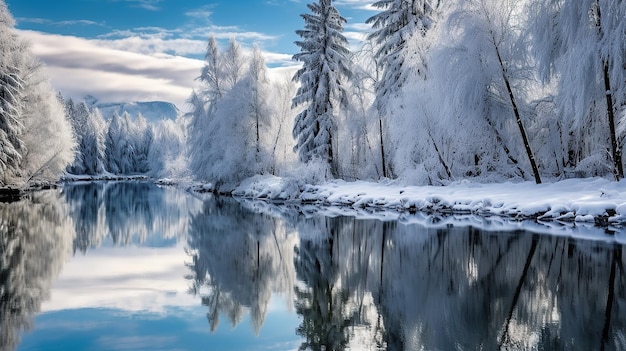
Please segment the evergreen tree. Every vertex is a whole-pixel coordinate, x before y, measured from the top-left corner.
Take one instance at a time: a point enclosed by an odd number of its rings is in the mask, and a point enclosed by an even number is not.
[[[150,149],[154,140],[154,131],[151,125],[149,125],[145,117],[140,113],[137,117],[135,124],[135,132],[133,136],[135,146],[134,147],[134,156],[133,167],[135,172],[142,173],[147,173],[150,169],[149,157]]]
[[[391,113],[388,107],[392,98],[397,97],[414,65],[407,67],[405,62],[411,55],[418,56],[418,75],[424,76],[426,67],[422,52],[410,52],[410,41],[416,37],[423,36],[434,26],[434,13],[440,5],[441,0],[380,0],[372,5],[382,11],[370,18],[365,22],[373,26],[374,31],[369,35],[369,39],[375,42],[377,49],[374,55],[378,65],[382,70],[382,75],[376,83],[376,96],[375,105],[379,115],[378,123],[382,165],[383,176],[388,177],[393,173],[390,169],[389,161],[385,152],[384,133],[384,123],[383,116],[387,116]]]
[[[135,171],[134,164],[135,150],[131,136],[132,123],[129,115],[125,112],[122,117],[115,113],[111,119],[105,141],[106,149],[106,162],[108,171],[115,174],[129,174]]]
[[[32,55],[28,44],[17,36],[13,28],[13,20],[4,1],[0,0],[0,185],[23,185],[30,182],[56,180],[73,158],[74,141],[70,126],[62,108],[44,73],[42,64]]]
[[[301,15],[305,22],[305,28],[296,32],[303,40],[295,42],[302,51],[294,56],[294,59],[303,63],[303,67],[296,72],[293,80],[299,80],[301,84],[293,101],[294,106],[305,105],[305,109],[296,116],[293,132],[293,136],[297,139],[296,147],[300,160],[306,163],[317,158],[328,165],[331,173],[334,177],[338,176],[338,164],[333,144],[337,129],[337,118],[338,109],[347,107],[347,96],[345,79],[352,76],[348,57],[347,40],[342,33],[346,19],[341,16],[330,0],[321,0],[307,5],[311,13]]]
[[[24,93],[24,83],[19,66],[19,61],[24,53],[24,44],[13,31],[14,22],[4,1],[0,0],[0,186],[10,181],[12,177],[18,175],[22,156],[26,149],[21,137],[24,128],[22,118],[22,101]]]

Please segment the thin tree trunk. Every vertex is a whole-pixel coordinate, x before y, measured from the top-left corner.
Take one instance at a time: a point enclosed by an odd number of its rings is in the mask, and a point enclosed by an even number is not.
[[[523,125],[515,97],[512,90],[509,80],[506,74],[506,69],[502,60],[498,46],[494,37],[492,35],[492,40],[501,69],[502,74],[507,90],[509,97],[520,132],[527,155],[532,169],[536,184],[541,184],[541,180],[540,176],[526,133],[525,129]]]
[[[383,177],[388,177],[386,166],[386,161],[384,148],[383,135],[383,129],[382,120],[383,119],[379,118],[379,124],[380,144],[381,153],[382,169]]]
[[[603,68],[603,76],[607,106],[607,113],[610,132],[611,146],[611,154],[614,166],[613,171],[616,181],[624,177],[624,173],[622,164],[621,153],[618,146],[616,134],[614,110],[613,97],[611,86],[609,70],[609,64],[606,58],[602,58]],[[601,41],[604,35],[601,21],[602,15],[600,9],[600,4],[598,0],[596,0],[596,4],[595,8],[596,14],[596,22],[595,24],[598,31],[598,40]]]
[[[452,180],[452,175],[449,167],[443,158],[443,157],[429,129],[428,133],[429,137],[430,138],[436,152],[439,160],[442,165],[444,168],[447,175],[448,179]]]
[[[516,167],[520,174],[522,178],[526,178],[525,173],[521,167],[519,166],[519,162],[511,153],[508,147],[507,147],[498,130],[493,124],[491,120],[488,118],[486,119],[488,124],[492,129],[495,135],[497,141],[502,147],[507,156],[507,157]]]
[[[624,177],[624,173],[621,154],[617,141],[615,123],[614,109],[608,64],[605,60],[603,67],[603,72],[605,89],[605,93],[607,105],[607,111],[610,133],[612,157],[614,165],[613,172],[616,180],[619,180]]]

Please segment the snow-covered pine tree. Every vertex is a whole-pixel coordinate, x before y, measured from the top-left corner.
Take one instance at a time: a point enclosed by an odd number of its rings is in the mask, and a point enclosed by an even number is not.
[[[332,0],[321,0],[307,5],[311,13],[301,15],[305,22],[305,28],[295,32],[303,39],[295,43],[302,51],[294,56],[294,59],[303,63],[303,67],[296,72],[293,80],[299,80],[301,84],[293,101],[293,106],[306,105],[305,109],[296,116],[293,132],[293,136],[297,139],[296,148],[301,162],[307,162],[318,159],[327,164],[333,177],[337,177],[339,172],[336,151],[333,147],[334,138],[337,131],[337,115],[339,108],[347,108],[346,78],[352,77],[349,58],[348,42],[343,33],[343,25],[347,22],[333,5]]]
[[[74,157],[74,141],[70,125],[60,104],[43,70],[43,66],[31,53],[28,43],[18,37],[13,28],[13,20],[4,1],[0,0],[0,185],[21,185],[35,181],[47,181],[57,179]]]
[[[135,144],[132,137],[134,126],[128,113],[126,112],[121,116],[115,112],[111,119],[105,141],[106,149],[106,162],[108,171],[115,174],[129,174],[135,172],[134,164],[135,160]]]
[[[365,21],[375,30],[369,35],[369,39],[375,42],[377,49],[375,53],[375,58],[382,71],[382,75],[376,84],[376,96],[375,105],[379,115],[379,135],[383,176],[388,177],[393,173],[390,169],[391,165],[385,151],[384,137],[385,137],[384,127],[386,120],[390,113],[388,106],[392,98],[397,97],[409,74],[415,67],[414,61],[410,67],[405,66],[405,61],[409,55],[409,42],[417,36],[424,36],[429,29],[434,25],[434,15],[442,0],[381,0],[371,4],[382,11]],[[417,63],[418,69],[417,75],[424,75],[425,63],[422,56],[421,62]],[[419,57],[424,53],[412,53]]]
[[[5,185],[15,176],[19,174],[19,168],[22,156],[26,149],[21,137],[24,128],[21,120],[22,108],[22,97],[24,93],[24,84],[19,67],[20,56],[24,54],[24,44],[13,31],[14,22],[4,1],[0,0],[0,185]]]
[[[87,174],[99,174],[105,171],[104,163],[105,157],[105,141],[106,123],[100,112],[97,108],[92,108],[89,112],[89,117],[87,121],[87,132],[84,138],[84,141],[86,153],[83,159]]]
[[[609,0],[532,0],[529,9],[531,21],[530,28],[533,40],[532,48],[539,65],[539,72],[545,82],[554,81],[559,82],[555,100],[559,115],[555,118],[562,118],[566,127],[572,126],[563,132],[571,135],[568,164],[584,175],[593,175],[602,171],[603,166],[610,169],[616,179],[624,178],[622,151],[624,145],[625,121],[620,119],[620,113],[624,113],[626,102],[626,41],[623,36],[626,31],[626,2]],[[599,136],[596,131],[605,129]]]
[[[148,157],[149,157],[150,149],[154,140],[154,132],[153,128],[142,114],[140,112],[135,121],[135,129],[133,134],[134,152],[134,158],[133,167],[135,172],[142,173],[147,173],[150,169],[150,163]]]

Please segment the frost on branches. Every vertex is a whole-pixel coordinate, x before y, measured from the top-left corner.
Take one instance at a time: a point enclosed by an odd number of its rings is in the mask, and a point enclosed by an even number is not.
[[[74,140],[71,127],[65,116],[63,109],[50,86],[39,61],[33,57],[27,43],[16,35],[13,27],[14,22],[4,1],[0,0],[0,186],[12,185],[23,186],[35,182],[56,180],[67,166],[74,158]]]
[[[305,109],[296,116],[293,134],[297,141],[296,147],[300,160],[305,163],[317,159],[327,164],[333,177],[337,177],[339,169],[336,158],[336,151],[333,147],[337,130],[337,114],[339,110],[347,108],[347,94],[344,83],[352,74],[348,57],[347,40],[342,33],[346,19],[341,16],[330,0],[321,0],[317,2],[307,5],[312,13],[301,15],[305,22],[305,29],[295,31],[303,40],[295,42],[302,51],[294,56],[294,59],[303,63],[303,67],[293,77],[301,83],[293,102],[293,106],[306,105]]]

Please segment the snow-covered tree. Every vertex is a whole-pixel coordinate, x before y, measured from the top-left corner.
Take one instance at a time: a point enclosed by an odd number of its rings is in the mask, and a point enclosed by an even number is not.
[[[206,54],[204,60],[205,62],[201,74],[198,78],[201,85],[203,96],[202,96],[207,102],[212,103],[220,99],[225,88],[225,84],[224,69],[220,51],[216,40],[214,36],[211,36],[208,41]]]
[[[185,130],[187,127],[184,121],[184,117],[179,117],[176,121],[168,120],[160,121],[154,129],[154,139],[150,148],[148,159],[150,163],[149,167],[151,175],[157,178],[171,177],[179,179],[188,176],[188,167],[186,153],[186,135]]]
[[[228,49],[224,52],[223,63],[226,84],[230,88],[234,87],[238,82],[242,79],[245,72],[245,60],[242,54],[241,46],[234,38],[230,38]]]
[[[134,146],[131,139],[130,120],[130,116],[126,112],[122,117],[115,113],[110,122],[105,141],[106,149],[106,165],[109,172],[116,174],[127,174],[133,172]]]
[[[211,146],[212,141],[208,134],[211,132],[209,125],[214,115],[217,102],[222,99],[225,92],[225,80],[222,57],[215,36],[210,36],[207,46],[207,51],[205,55],[205,62],[200,75],[197,79],[199,83],[198,89],[193,92],[188,100],[190,107],[190,111],[189,136],[188,140],[189,148],[189,165],[191,172],[200,178],[204,177],[206,169],[211,166],[207,158],[207,151]]]
[[[25,151],[25,146],[21,138],[24,127],[21,120],[22,108],[21,102],[24,94],[24,83],[19,63],[26,50],[25,45],[13,31],[14,22],[4,1],[0,1],[0,120],[0,185],[10,182],[11,178],[18,175],[22,156]]]
[[[144,116],[140,113],[137,117],[134,126],[134,131],[133,135],[134,143],[134,160],[133,162],[135,171],[139,173],[147,173],[150,169],[149,155],[154,139],[154,131],[152,126],[148,122]]]
[[[273,114],[270,104],[270,86],[261,50],[255,47],[251,57],[242,56],[240,46],[235,40],[231,40],[227,52],[221,55],[211,39],[206,57],[210,58],[198,80],[202,82],[197,93],[193,93],[188,102],[192,105],[189,144],[190,164],[191,172],[199,179],[213,182],[220,191],[227,191],[247,177],[269,171],[270,165],[269,149],[271,144],[270,119]],[[226,82],[219,95],[215,93],[218,81]]]
[[[330,0],[321,0],[307,5],[311,13],[301,15],[305,22],[305,28],[295,32],[303,39],[296,42],[302,51],[294,56],[294,59],[303,63],[303,67],[296,72],[294,79],[299,80],[301,84],[293,101],[293,106],[306,105],[305,109],[296,116],[293,134],[297,140],[296,149],[302,162],[308,162],[317,159],[328,165],[330,171],[333,177],[338,176],[337,150],[333,146],[338,126],[337,121],[337,115],[341,109],[347,107],[346,78],[350,78],[352,74],[350,66],[348,44],[346,37],[342,34],[344,25],[347,21],[343,18]]]
[[[618,180],[624,176],[622,156],[622,150],[624,146],[624,122],[620,117],[626,107],[626,41],[624,35],[626,28],[626,5],[625,1],[603,0],[532,0],[529,9],[531,20],[529,27],[533,38],[532,47],[539,65],[539,73],[545,82],[554,81],[558,83],[555,101],[559,113],[555,118],[563,119],[565,129],[562,133],[571,134],[569,151],[571,158],[567,163],[587,175],[593,174],[604,164]],[[595,132],[604,129],[601,134]]]
[[[255,44],[253,51],[249,69],[247,76],[250,91],[249,114],[254,126],[255,132],[255,150],[256,154],[255,158],[257,163],[263,163],[267,164],[267,160],[261,160],[262,156],[261,154],[263,144],[269,144],[263,140],[267,140],[269,128],[271,113],[269,102],[269,93],[270,89],[266,65],[260,49]]]
[[[390,105],[393,98],[398,96],[402,87],[410,74],[415,70],[418,75],[424,76],[426,68],[425,49],[410,53],[411,46],[409,42],[420,39],[434,26],[436,9],[441,5],[441,0],[383,0],[372,3],[373,7],[380,9],[379,13],[369,18],[366,22],[372,26],[374,30],[368,37],[376,44],[377,49],[374,55],[378,65],[382,71],[382,75],[376,82],[376,99],[375,104],[379,117],[378,122],[382,171],[384,177],[388,177],[393,173],[390,169],[389,161],[385,151],[385,137],[389,138],[384,127],[390,113]],[[407,60],[410,64],[406,64]]]
[[[484,175],[495,171],[506,176],[524,177],[529,168],[538,184],[541,180],[524,124],[528,123],[528,89],[535,81],[527,50],[529,44],[523,41],[522,27],[525,22],[523,2],[512,0],[500,1],[482,0],[456,2],[449,15],[444,39],[450,42],[436,49],[431,60],[430,70],[438,86],[441,97],[437,100],[440,106],[438,113],[448,130],[457,140],[452,150],[458,163],[465,165],[465,173],[480,174]]]
[[[13,28],[13,21],[4,1],[0,1],[0,147],[0,184],[22,185],[37,181],[56,180],[74,157],[74,141],[70,125],[65,116],[63,109],[50,85],[40,62],[32,55],[28,44],[17,36]]]
[[[74,174],[83,174],[94,175],[104,172],[104,156],[105,152],[104,137],[106,124],[98,109],[89,110],[84,102],[76,104],[70,99],[66,103],[66,113],[72,126],[77,143],[77,148],[75,158],[73,164],[68,167],[68,172]]]

